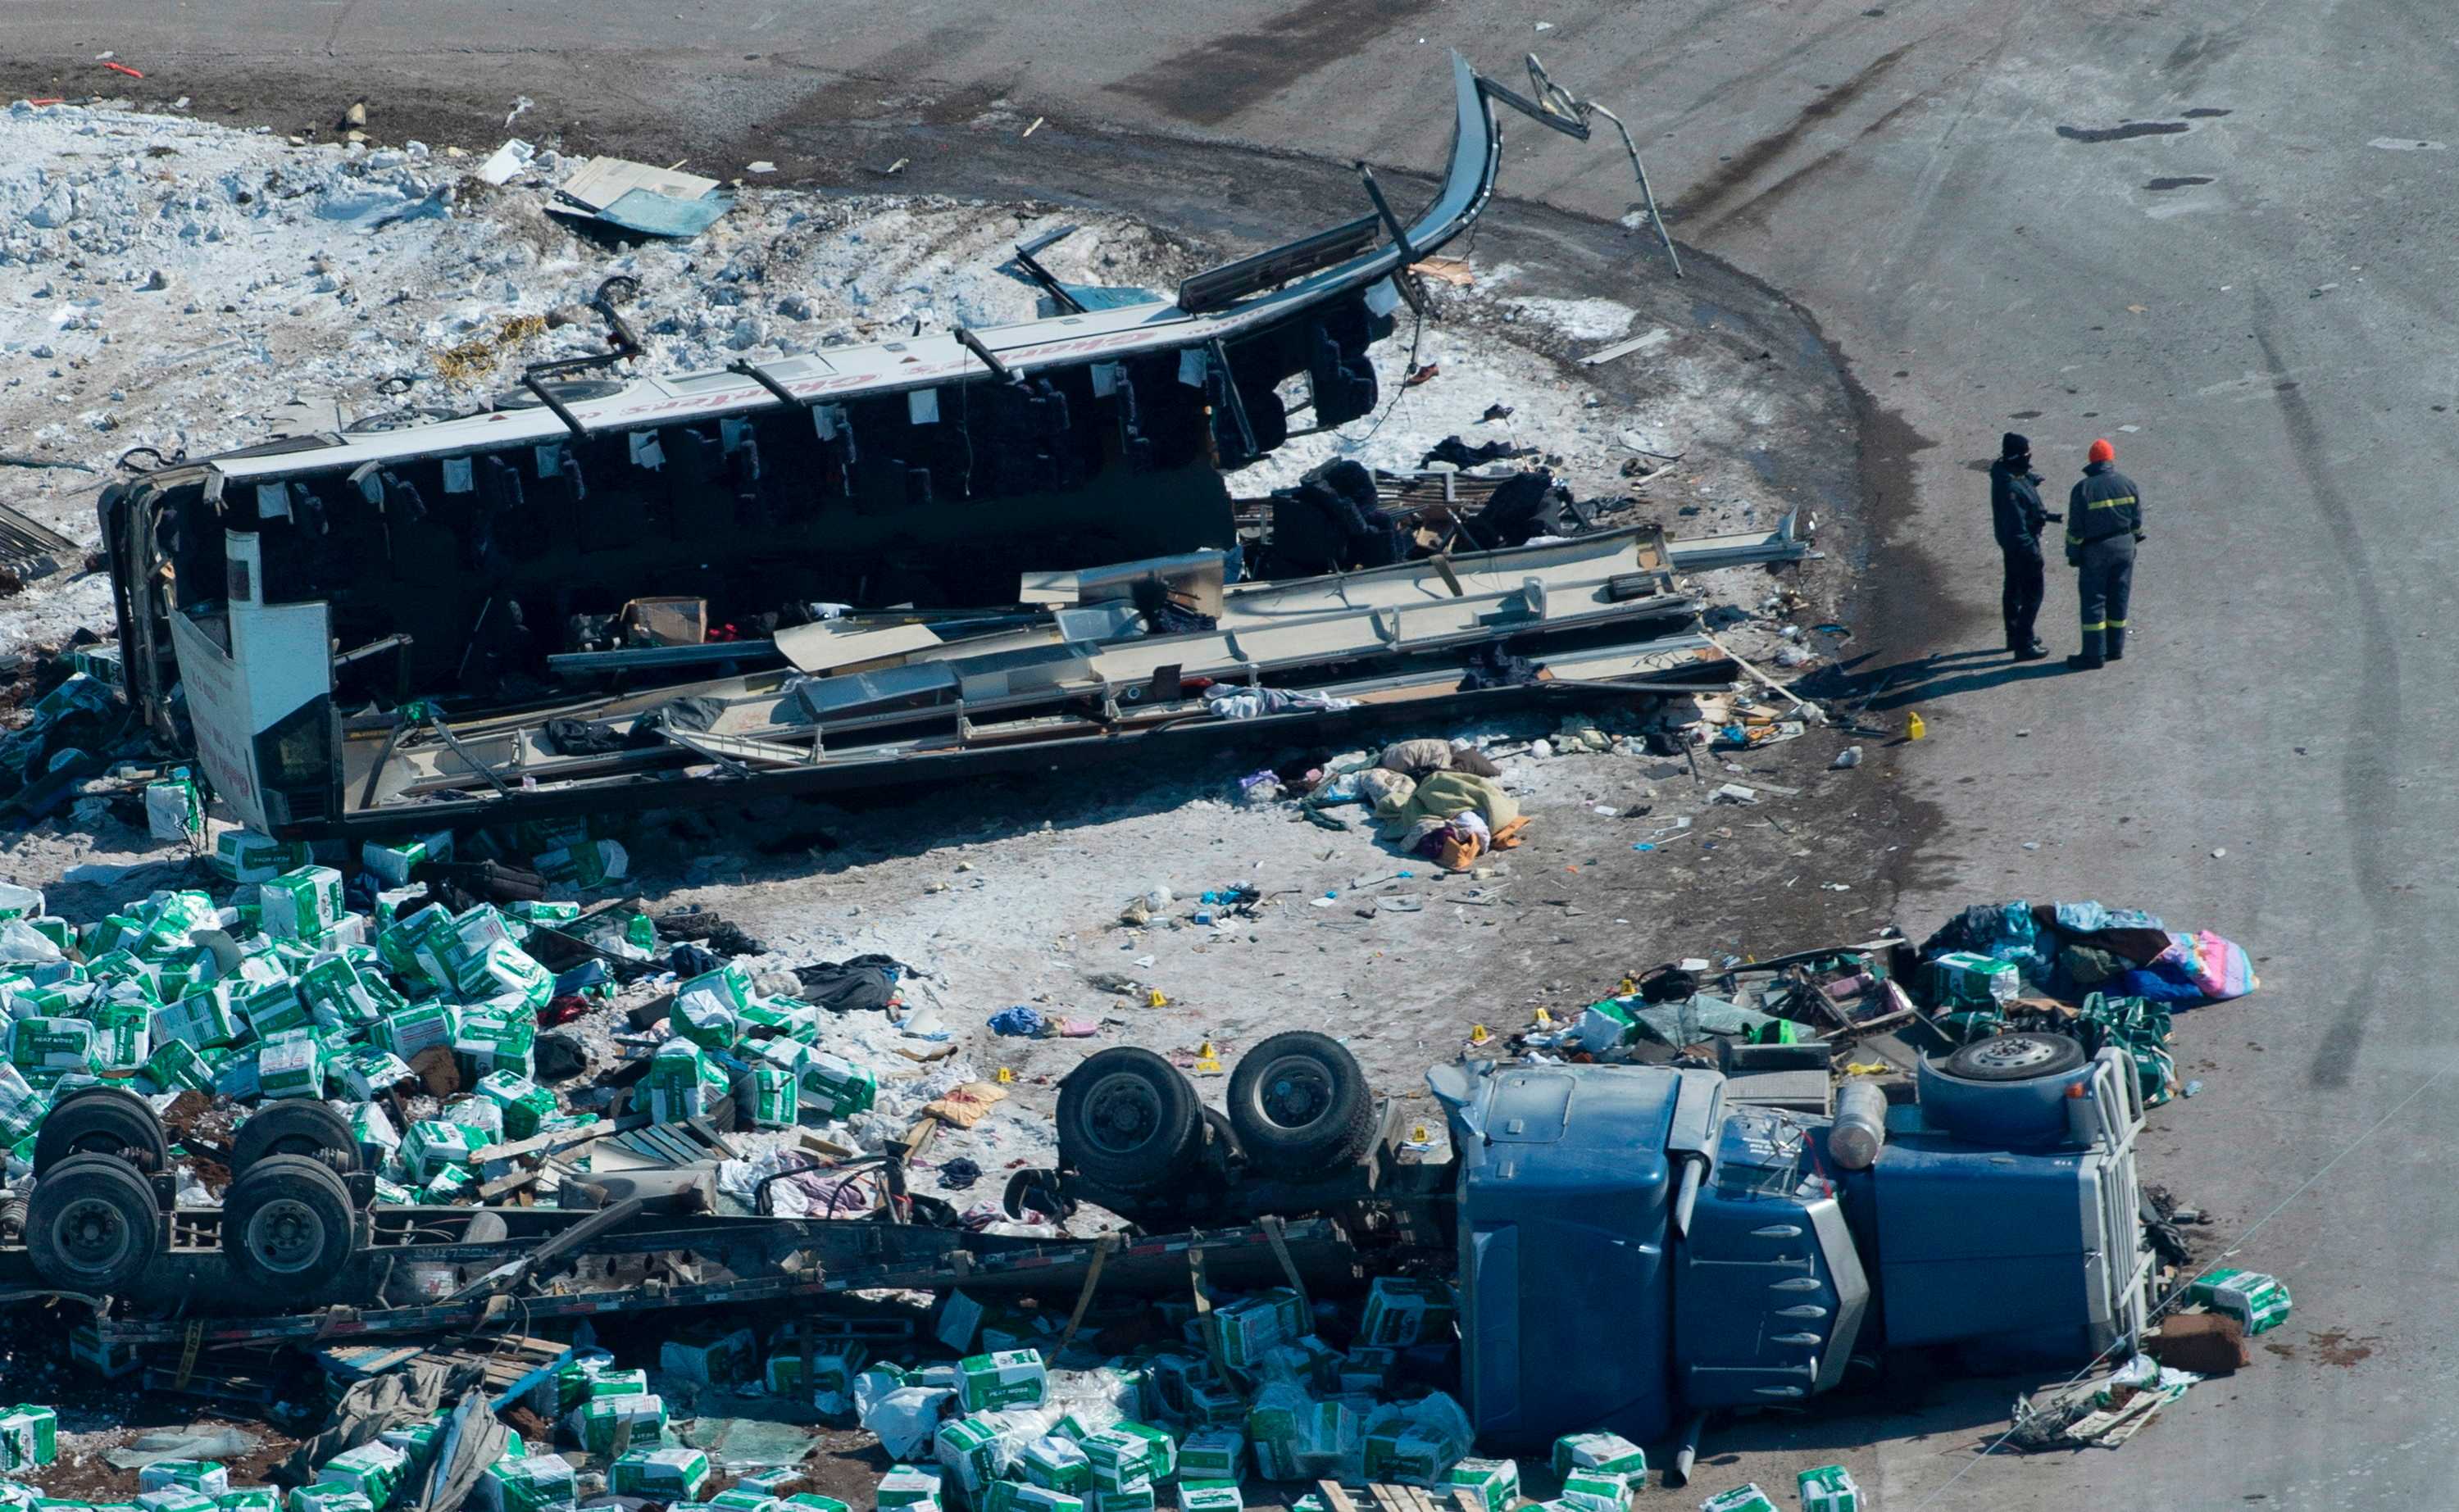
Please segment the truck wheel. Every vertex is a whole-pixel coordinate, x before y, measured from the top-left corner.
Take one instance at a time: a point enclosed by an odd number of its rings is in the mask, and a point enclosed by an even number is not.
[[[115,1154],[87,1153],[68,1156],[38,1180],[27,1204],[25,1237],[32,1265],[44,1283],[62,1290],[106,1295],[117,1292],[145,1270],[158,1254],[161,1235],[155,1194],[143,1174]]]
[[[347,1118],[324,1102],[305,1099],[286,1099],[268,1103],[240,1125],[233,1139],[232,1172],[235,1178],[267,1156],[291,1155],[315,1159],[341,1175],[353,1174],[360,1166],[359,1144]]]
[[[2042,1033],[2008,1033],[1979,1040],[1953,1052],[1942,1068],[1949,1075],[1967,1081],[1990,1082],[2021,1082],[2067,1076],[2084,1063],[2087,1056],[2080,1041],[2065,1035]]]
[[[32,1164],[37,1178],[77,1154],[102,1154],[119,1158],[146,1175],[166,1169],[170,1154],[164,1127],[149,1103],[135,1093],[116,1086],[89,1086],[73,1091],[56,1103],[37,1133]]]
[[[1145,1190],[1167,1183],[1200,1145],[1200,1106],[1192,1087],[1169,1061],[1148,1050],[1119,1045],[1088,1057],[1062,1082],[1057,1114],[1060,1147],[1069,1165],[1096,1183],[1126,1191]]]
[[[1228,1101],[1230,1123],[1249,1158],[1267,1170],[1290,1176],[1326,1173],[1365,1154],[1374,1137],[1374,1108],[1364,1076],[1353,1054],[1332,1038],[1314,1031],[1292,1031],[1269,1037],[1244,1055],[1231,1076]]]
[[[348,1193],[339,1176],[320,1160],[300,1154],[264,1156],[228,1186],[223,1203],[221,1228],[224,1256],[240,1279],[278,1296],[300,1300],[330,1284],[352,1256],[355,1239],[354,1214]]]

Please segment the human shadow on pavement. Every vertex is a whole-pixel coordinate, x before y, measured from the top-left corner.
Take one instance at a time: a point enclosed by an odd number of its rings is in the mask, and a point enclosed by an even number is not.
[[[1882,666],[1865,665],[1876,657],[1838,662],[1797,686],[1803,696],[1873,713],[1887,712],[1917,704],[1933,704],[1961,694],[2070,673],[2061,657],[2017,662],[2000,648],[1986,647],[1929,655]]]

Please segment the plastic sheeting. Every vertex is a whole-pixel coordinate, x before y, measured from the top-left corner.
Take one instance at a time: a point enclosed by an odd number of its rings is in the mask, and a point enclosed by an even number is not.
[[[105,1450],[100,1458],[118,1470],[136,1470],[164,1460],[239,1460],[254,1453],[263,1441],[256,1436],[233,1427],[195,1425],[187,1428],[158,1430],[142,1434],[126,1446]]]
[[[2070,934],[2087,934],[2123,929],[2165,930],[2160,918],[2142,911],[2127,909],[2112,910],[2095,901],[2052,904],[2056,927]]]
[[[1680,1002],[1631,1008],[1630,1013],[1636,1024],[1659,1042],[1678,1048],[1699,1043],[1713,1035],[1749,1038],[1767,1025],[1776,1022],[1775,1017],[1705,993]]]
[[[812,1448],[813,1436],[810,1428],[775,1420],[746,1418],[700,1418],[681,1432],[684,1442],[705,1454],[713,1465],[734,1473],[799,1464]]]
[[[309,1480],[323,1463],[343,1452],[375,1440],[385,1430],[433,1417],[452,1394],[478,1376],[474,1364],[456,1368],[430,1360],[413,1360],[402,1369],[348,1385],[328,1414],[325,1428],[302,1443],[284,1462],[277,1479],[293,1483]],[[218,1453],[201,1451],[174,1458],[223,1458]]]
[[[1923,943],[1922,954],[1925,958],[1951,952],[1967,952],[2015,963],[2028,985],[2047,983],[2054,973],[2055,939],[2043,939],[2029,904],[2021,900],[1967,907]]]
[[[503,1458],[511,1434],[495,1418],[483,1394],[474,1390],[464,1393],[440,1436],[434,1462],[420,1492],[404,1495],[398,1505],[406,1512],[452,1512],[469,1500],[485,1471]]]
[[[954,1391],[943,1388],[893,1385],[885,1373],[866,1372],[856,1378],[853,1394],[860,1426],[876,1436],[893,1461],[909,1462],[929,1448],[947,1404],[955,1398]]]

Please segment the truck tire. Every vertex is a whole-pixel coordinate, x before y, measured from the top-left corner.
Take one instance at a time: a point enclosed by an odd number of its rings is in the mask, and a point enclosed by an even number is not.
[[[2070,1139],[2070,1091],[2092,1076],[2092,1068],[2079,1041],[2059,1034],[2020,1033],[1992,1036],[1974,1041],[1943,1060],[1923,1056],[1916,1069],[1918,1102],[1924,1124],[1960,1141],[2012,1148],[2047,1147]]]
[[[1230,1124],[1250,1161],[1266,1170],[1282,1176],[1321,1175],[1354,1161],[1368,1150],[1374,1136],[1374,1104],[1362,1070],[1350,1051],[1329,1036],[1314,1031],[1292,1031],[1271,1036],[1244,1055],[1232,1074],[1228,1100]]]
[[[1145,1191],[1168,1183],[1200,1148],[1202,1123],[1198,1099],[1185,1077],[1163,1057],[1145,1049],[1118,1045],[1086,1058],[1061,1083],[1057,1115],[1059,1145],[1065,1162],[1095,1183],[1124,1191]]]
[[[2081,1042],[2065,1035],[2043,1033],[2009,1033],[1988,1037],[1957,1049],[1943,1065],[1946,1074],[1970,1082],[2020,1082],[2065,1077],[2085,1063],[2086,1054]]]
[[[224,1257],[238,1278],[276,1297],[303,1301],[330,1283],[350,1260],[356,1244],[355,1216],[347,1187],[328,1165],[306,1155],[272,1155],[263,1157],[230,1185],[224,1196],[221,1230]]]
[[[315,1159],[345,1177],[360,1169],[360,1146],[347,1120],[326,1102],[308,1099],[285,1099],[266,1103],[237,1127],[233,1140],[230,1167],[235,1179],[263,1159],[276,1155],[293,1155]]]
[[[112,1155],[149,1176],[168,1167],[168,1141],[162,1124],[150,1104],[135,1093],[116,1086],[91,1086],[74,1090],[56,1103],[37,1133],[32,1164],[38,1179],[75,1154]]]
[[[151,1185],[132,1165],[114,1154],[87,1153],[69,1156],[37,1180],[27,1204],[25,1238],[33,1270],[46,1285],[101,1296],[115,1293],[138,1276],[157,1257],[162,1245],[158,1207]]]

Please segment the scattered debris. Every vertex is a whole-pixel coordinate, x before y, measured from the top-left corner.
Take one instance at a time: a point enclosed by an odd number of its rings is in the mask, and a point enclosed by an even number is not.
[[[1631,354],[1651,351],[1671,342],[1671,331],[1663,327],[1657,327],[1586,354],[1579,359],[1583,366],[1597,366]]]
[[[482,181],[496,185],[505,184],[526,168],[536,157],[536,147],[521,138],[508,138],[477,167],[475,174]]]
[[[591,158],[556,187],[556,201],[548,206],[549,212],[569,220],[595,221],[637,234],[682,240],[697,237],[733,205],[718,180],[610,157]]]

